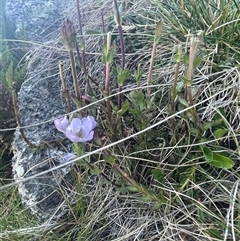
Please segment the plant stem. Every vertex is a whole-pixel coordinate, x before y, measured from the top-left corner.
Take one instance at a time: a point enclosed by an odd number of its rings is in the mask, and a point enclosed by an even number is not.
[[[122,26],[122,20],[120,15],[118,6],[117,1],[118,0],[114,0],[115,8],[115,15],[118,28],[119,37],[120,41],[121,57],[121,69],[124,70],[125,66],[125,49],[123,33]],[[122,87],[123,86],[119,85],[118,90],[119,94],[118,95],[118,109],[120,110],[122,106]]]
[[[180,44],[178,47],[178,51],[176,57],[176,64],[175,73],[173,85],[172,96],[171,108],[171,112],[174,112],[175,108],[175,100],[177,93],[176,94],[177,90],[176,89],[177,85],[177,81],[179,73],[180,64],[182,55],[182,47]]]
[[[19,111],[17,104],[17,98],[16,94],[14,90],[12,90],[12,93],[13,105],[16,121],[19,128],[20,133],[25,142],[31,147],[34,148],[38,147],[37,146],[29,141],[24,132],[22,128],[20,127],[22,127],[20,118]]]
[[[102,31],[104,35],[104,39],[106,40],[105,33],[106,32],[105,28],[105,24],[104,19],[103,11],[102,9],[101,14],[102,27]]]
[[[83,36],[82,26],[81,15],[80,11],[79,0],[75,0],[77,1],[77,9],[79,25],[79,33],[81,38],[80,39],[82,47],[81,49],[82,51],[82,62],[83,70],[85,78],[86,84],[85,94],[88,94],[88,90],[91,95],[93,93],[92,90],[89,80],[89,79],[86,66],[86,60],[85,45],[84,40],[82,36]]]
[[[63,74],[63,68],[62,63],[59,63],[59,72],[62,85],[62,89],[67,105],[67,111],[69,114],[72,110],[70,102],[69,92],[67,88]]]
[[[110,127],[112,127],[112,123],[111,110],[110,99],[108,98],[107,97],[106,102],[107,114]],[[110,82],[109,81],[110,71],[110,63],[107,63],[106,66],[106,83]],[[107,85],[105,89],[106,93],[106,96],[109,97],[109,86]]]
[[[152,78],[153,70],[154,60],[156,52],[157,44],[158,43],[154,42],[152,50],[150,64],[149,68],[149,72],[147,82],[147,96],[150,97],[151,93],[151,89],[150,85],[152,84]]]
[[[159,21],[157,24],[155,32],[154,42],[153,44],[151,56],[150,62],[149,71],[147,82],[147,90],[148,104],[148,108],[150,108],[150,103],[151,89],[152,81],[153,69],[154,61],[156,53],[157,46],[160,39],[160,36],[162,28],[162,21]]]
[[[137,189],[139,193],[143,194],[153,201],[155,201],[159,203],[162,203],[163,201],[163,199],[157,196],[152,192],[148,190],[148,189],[143,186],[139,184],[134,180],[125,172],[116,164],[113,164],[112,166],[120,175],[122,177],[131,185]]]
[[[199,41],[198,39],[194,38],[192,38],[192,42],[190,47],[189,56],[189,63],[187,75],[188,82],[186,85],[186,97],[189,101],[190,106],[193,106],[194,104],[192,94],[192,84],[193,76],[194,62],[197,52]],[[200,133],[202,133],[203,132],[201,127],[200,124],[200,120],[199,118],[195,107],[193,107],[192,112],[193,110],[193,114],[194,120],[199,129]]]
[[[75,94],[78,100],[81,102],[81,96],[78,84],[76,69],[75,61],[74,59],[74,55],[72,50],[70,50],[69,53],[71,64],[71,66],[73,78],[75,90]]]
[[[105,90],[106,96],[109,97],[110,93],[110,70],[111,66],[110,65],[110,61],[107,60],[106,64],[105,79]],[[110,127],[112,128],[112,124],[111,107],[110,100],[108,97],[106,100],[106,103],[107,115]],[[110,31],[107,35],[107,48],[106,52],[108,53],[110,52],[111,44],[111,35]]]

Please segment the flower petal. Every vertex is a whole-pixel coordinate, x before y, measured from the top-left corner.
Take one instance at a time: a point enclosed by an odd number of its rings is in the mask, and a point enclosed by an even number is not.
[[[87,141],[92,140],[94,135],[94,131],[92,131],[88,133],[83,139],[85,139],[85,141]]]
[[[92,122],[85,118],[85,120],[83,117],[82,122],[82,130],[83,130],[85,135],[84,136],[84,137],[90,133],[88,132],[91,132],[93,128]]]
[[[96,122],[94,117],[92,116],[87,116],[88,119],[91,120],[93,128],[93,129],[97,126],[97,122]]]
[[[64,133],[66,132],[66,130],[67,126],[68,128],[69,122],[66,116],[55,120],[54,119],[54,124],[56,128],[60,131]]]
[[[68,128],[66,131],[66,137],[73,142],[85,142],[88,141],[84,138],[81,138],[75,135],[73,135],[73,134]]]
[[[88,116],[81,119],[79,118],[73,118],[71,122],[67,128],[66,129],[66,137],[72,141],[73,142],[85,142],[93,139],[94,133],[93,129],[96,127],[97,123],[94,118],[95,117],[89,116]],[[83,134],[81,137],[81,133]]]
[[[63,162],[67,162],[77,157],[75,154],[71,153],[67,153],[62,157],[63,161]]]
[[[69,126],[69,128],[72,132],[72,134],[76,135],[76,133],[78,133],[82,128],[82,120],[78,118],[73,118]]]

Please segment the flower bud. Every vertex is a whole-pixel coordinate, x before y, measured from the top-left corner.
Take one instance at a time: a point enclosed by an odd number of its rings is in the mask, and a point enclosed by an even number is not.
[[[61,36],[64,44],[68,51],[72,51],[75,47],[76,43],[76,34],[74,26],[72,22],[68,19],[65,21],[64,21],[60,31]]]

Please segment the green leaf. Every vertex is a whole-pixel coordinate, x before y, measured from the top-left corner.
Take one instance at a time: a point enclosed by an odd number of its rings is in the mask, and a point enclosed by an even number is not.
[[[142,91],[133,91],[129,93],[129,98],[133,104],[135,106],[133,107],[139,108],[140,112],[144,110],[146,108],[146,104],[145,95]]]
[[[107,48],[107,44],[104,44],[102,48],[102,55],[103,53],[102,58],[102,63],[105,64],[107,63],[107,54],[108,56]]]
[[[208,233],[210,237],[220,240],[224,240],[223,239],[222,233],[218,230],[213,228],[211,228],[207,230],[207,234]]]
[[[233,167],[234,166],[234,162],[229,158],[219,154],[213,153],[213,157],[212,161],[209,162],[210,165],[214,167],[221,168],[229,169]]]
[[[155,32],[155,37],[154,42],[157,43],[159,42],[160,38],[160,37],[162,30],[163,21],[161,19],[157,24]]]
[[[141,115],[141,111],[137,108],[133,108],[135,109],[131,109],[130,112],[132,114],[136,117],[140,117]]]
[[[91,169],[91,173],[96,174],[94,175],[99,175],[101,172],[101,170],[96,166],[95,165],[93,169]]]
[[[224,120],[224,117],[226,117],[225,110],[222,108],[218,108],[216,113],[215,114],[213,118],[214,122],[213,126],[214,128],[214,130],[221,128],[222,129],[226,129],[228,128]]]
[[[204,155],[206,162],[208,162],[208,163],[212,161],[213,157],[213,153],[209,148],[205,146],[201,146],[201,149]]]
[[[115,158],[113,156],[109,155],[104,155],[104,157],[103,157],[106,162],[111,165],[114,165],[115,163]]]
[[[81,160],[76,161],[75,164],[82,167],[88,167],[88,165],[85,161],[81,159]]]
[[[227,129],[218,129],[213,132],[215,133],[213,133],[216,139],[223,137],[228,131]]]
[[[115,53],[115,49],[113,48],[112,47],[109,51],[109,53],[107,55],[107,62],[110,63],[114,60],[113,59]]]
[[[81,51],[84,51],[85,49],[85,42],[83,38],[80,42],[80,47]]]
[[[190,128],[190,133],[193,134],[199,134],[199,130],[196,128]]]
[[[153,198],[151,196],[143,195],[140,199],[145,202],[152,201]]]
[[[122,108],[117,112],[117,116],[120,117],[121,117],[128,111],[129,107],[129,103],[128,102],[124,102],[126,103],[123,103]]]
[[[123,86],[125,82],[129,77],[130,73],[128,69],[123,69],[125,70],[119,69],[118,70],[118,74],[117,78],[119,86]]]
[[[160,169],[155,169],[151,171],[153,172],[152,173],[155,179],[162,184],[164,183],[164,175],[162,170]]]
[[[178,45],[177,52],[174,57],[175,57],[176,62],[179,63],[181,62],[182,56],[182,45]]]
[[[204,131],[205,131],[210,128],[212,127],[213,123],[214,122],[208,122],[204,123],[202,128],[203,130]]]
[[[78,154],[78,156],[81,156],[85,154],[84,147],[82,143],[80,143],[74,142],[73,144],[73,148],[74,152]]]
[[[144,73],[144,70],[142,69],[140,69],[140,64],[137,71],[134,71],[134,77],[137,83],[139,83]]]
[[[209,148],[205,146],[201,146],[201,149],[204,155],[206,162],[207,163],[212,166],[218,168],[222,168],[229,169],[233,167],[234,166],[234,162],[229,158],[225,156],[212,152]]]
[[[184,76],[181,76],[181,78],[184,82],[186,86],[192,86],[192,80],[190,80]]]
[[[193,64],[194,68],[198,67],[202,62],[203,60],[203,56],[199,56],[195,58],[193,62]]]
[[[123,189],[129,190],[127,191],[138,192],[138,189],[134,186],[127,186]]]
[[[189,53],[186,53],[184,56],[184,57],[183,61],[185,65],[188,65],[189,63]]]
[[[178,95],[178,100],[183,106],[188,107],[189,107],[189,103],[183,98],[179,96]]]

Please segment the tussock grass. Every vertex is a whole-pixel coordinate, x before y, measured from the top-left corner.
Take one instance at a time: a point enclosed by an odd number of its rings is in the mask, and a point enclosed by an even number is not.
[[[20,207],[20,201],[16,195],[16,189],[7,189],[15,182],[0,187],[4,204],[9,194],[14,190],[3,211],[1,234],[4,240],[107,240],[115,241],[126,240],[152,241],[157,240],[184,240],[195,241],[240,240],[239,211],[239,142],[240,136],[239,95],[239,65],[238,60],[239,48],[237,40],[239,7],[235,1],[182,1],[139,1],[123,1],[123,30],[126,48],[126,63],[131,74],[140,65],[143,72],[140,82],[136,83],[132,74],[123,87],[124,100],[129,100],[133,109],[135,105],[130,93],[137,93],[146,91],[155,28],[158,21],[163,18],[163,27],[154,62],[151,95],[154,99],[151,111],[143,110],[139,118],[129,113],[123,117],[124,137],[118,136],[115,141],[111,140],[105,113],[101,108],[107,98],[103,96],[98,87],[104,84],[104,70],[101,60],[101,50],[106,38],[102,31],[102,16],[104,19],[106,31],[112,31],[112,40],[117,50],[111,66],[120,66],[121,58],[118,33],[114,23],[112,8],[112,1],[90,1],[82,7],[87,71],[94,81],[93,86],[96,101],[83,108],[90,109],[93,105],[98,106],[97,117],[104,143],[102,147],[92,144],[87,145],[88,153],[69,162],[76,163],[72,171],[74,183],[67,186],[72,192],[71,201],[66,195],[64,204],[70,213],[65,220],[54,223],[49,220],[42,226],[27,218],[27,210],[13,207]],[[176,70],[176,53],[181,44],[183,56],[180,62],[176,88],[179,97],[184,96],[185,84],[180,77],[189,73],[187,59],[192,39],[202,31],[199,41],[197,56],[202,56],[203,60],[193,71],[193,79],[191,84],[194,106],[186,106],[181,100],[177,101],[173,112],[169,111]],[[58,38],[38,48],[30,54],[29,71],[34,71],[34,62],[45,59],[42,70],[47,72],[58,67],[51,62],[56,53],[56,61],[61,60],[65,66],[70,66],[67,53],[63,48]],[[234,160],[235,166],[229,169],[219,168],[209,165],[203,157],[200,146],[205,146]],[[106,149],[125,173],[141,187],[142,193],[132,183],[118,175],[105,161],[102,154]],[[190,111],[194,107],[202,125],[206,124],[210,125],[200,137]],[[105,179],[86,166],[82,167],[83,158],[93,164],[103,172],[110,180]],[[227,130],[225,135],[219,136],[214,135],[215,128],[212,122],[221,117],[221,127]],[[114,75],[111,75],[111,97],[114,104],[117,93],[117,85]],[[71,83],[70,67],[66,67],[63,75]],[[78,76],[80,80],[84,80],[84,73],[79,71]],[[88,30],[95,30],[94,34],[90,34]],[[21,233],[21,237],[16,237],[17,233]],[[62,196],[66,194],[62,188]]]

